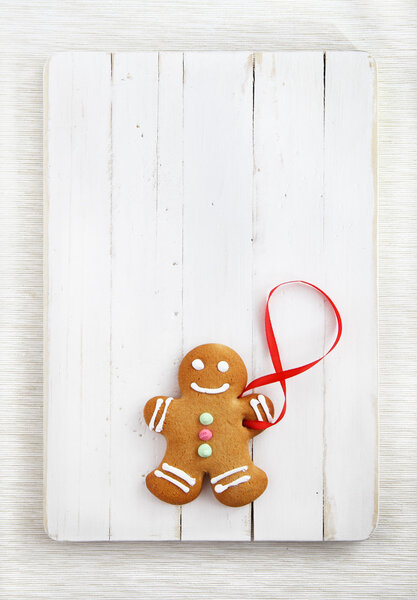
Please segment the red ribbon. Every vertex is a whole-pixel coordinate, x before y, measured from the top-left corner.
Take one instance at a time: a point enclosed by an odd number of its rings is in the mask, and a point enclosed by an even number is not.
[[[254,380],[247,385],[242,394],[249,390],[276,382],[280,382],[284,396],[284,403],[281,412],[276,421],[272,423],[254,420],[244,420],[243,425],[249,428],[259,430],[263,430],[276,424],[284,417],[286,410],[287,397],[286,384],[286,380],[310,369],[326,357],[335,347],[339,342],[342,332],[342,322],[340,314],[336,306],[329,296],[318,287],[305,281],[296,280],[282,283],[273,288],[270,292],[267,300],[265,314],[265,329],[267,342],[271,359],[275,369],[274,373],[260,377]],[[328,301],[332,308],[336,317],[338,329],[335,341],[329,350],[321,357],[307,364],[287,370],[283,370],[279,352],[271,321],[269,309],[269,302],[274,292],[283,285],[299,283],[309,286],[317,291]]]

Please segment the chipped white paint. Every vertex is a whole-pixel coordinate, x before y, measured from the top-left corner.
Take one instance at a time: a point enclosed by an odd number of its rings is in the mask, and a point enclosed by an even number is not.
[[[340,308],[344,317],[344,333],[339,352],[328,357],[325,366],[325,465],[325,513],[324,536],[326,540],[358,540],[367,538],[375,528],[377,517],[377,371],[376,348],[377,326],[377,304],[375,278],[376,264],[375,163],[376,159],[375,66],[373,59],[365,53],[345,52],[328,52],[326,62],[325,164],[324,245],[335,250],[324,254],[326,284],[340,301]],[[341,262],[342,250],[350,255]]]
[[[256,77],[254,127],[255,151],[255,196],[254,293],[256,307],[263,305],[266,292],[282,280],[303,279],[321,285],[324,280],[325,266],[322,257],[330,250],[323,245],[323,67],[323,53],[282,53],[260,54],[256,55]],[[270,493],[263,495],[254,505],[254,539],[322,540],[323,490],[323,368],[321,364],[308,372],[288,381],[288,409],[284,420],[274,429],[265,432],[254,445],[254,460],[268,472]],[[271,302],[271,317],[275,326],[284,368],[304,364],[322,354],[324,325],[323,300],[308,289],[297,286],[289,286],[278,292]],[[271,367],[260,319],[254,329],[255,376],[268,372]],[[264,392],[272,398],[282,397],[279,384],[266,387]]]
[[[110,55],[102,53],[85,54],[62,54],[53,58],[48,67],[48,110],[46,124],[48,135],[47,170],[48,256],[49,271],[47,297],[48,307],[48,351],[49,355],[47,463],[46,478],[46,524],[49,535],[57,540],[108,539],[109,525],[110,471],[110,348],[111,260],[110,256],[111,226],[111,175],[110,162],[111,66]]]
[[[46,95],[48,280],[46,521],[49,535],[60,540],[147,540],[204,539],[247,540],[251,538],[251,507],[230,509],[215,501],[207,484],[199,499],[181,508],[163,504],[146,491],[143,478],[163,456],[164,441],[145,427],[141,411],[146,400],[154,395],[174,396],[178,392],[177,369],[183,353],[200,342],[219,341],[234,347],[244,358],[251,378],[271,370],[261,324],[266,292],[276,283],[293,277],[311,280],[323,286],[341,307],[345,328],[342,343],[323,365],[288,382],[289,406],[284,422],[254,440],[254,459],[269,474],[269,489],[254,503],[254,539],[317,540],[324,539],[359,539],[369,534],[374,523],[376,488],[376,368],[373,127],[374,123],[374,66],[365,53],[329,53],[326,64],[322,53],[265,53],[254,56],[250,53],[148,53],[110,54],[98,53],[57,55],[46,72]],[[273,303],[272,313],[285,367],[318,357],[334,331],[322,301],[308,290],[287,288]],[[280,409],[279,385],[264,390]]]
[[[252,207],[252,54],[248,52],[230,53],[185,53],[184,64],[184,208],[183,233],[184,238],[183,270],[183,334],[184,352],[201,343],[218,341],[237,349],[251,371],[252,305],[251,264]],[[229,508],[214,500],[210,486],[207,480],[200,498],[182,508],[182,539],[228,539],[251,540],[251,507]]]
[[[144,405],[150,397],[160,394],[166,396],[174,395],[177,389],[176,372],[182,349],[181,273],[182,237],[181,225],[182,179],[182,56],[151,53],[136,54],[128,53],[113,55],[113,102],[112,111],[113,185],[112,208],[113,220],[112,253],[112,431],[111,451],[112,495],[110,504],[111,524],[111,539],[179,539],[180,508],[156,501],[149,493],[145,485],[145,475],[157,466],[163,456],[164,442],[162,436],[148,430],[142,415]],[[155,425],[160,423],[166,402],[162,406]]]

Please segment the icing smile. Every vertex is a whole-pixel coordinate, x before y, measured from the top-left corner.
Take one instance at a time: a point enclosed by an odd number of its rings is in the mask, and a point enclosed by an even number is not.
[[[224,392],[228,390],[230,386],[228,383],[224,383],[221,387],[217,388],[206,388],[200,387],[197,383],[193,382],[192,382],[190,387],[194,390],[201,393],[210,394],[219,394]]]

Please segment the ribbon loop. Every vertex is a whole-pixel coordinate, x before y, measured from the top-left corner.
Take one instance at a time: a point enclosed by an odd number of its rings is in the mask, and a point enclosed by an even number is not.
[[[268,296],[265,312],[265,329],[267,342],[270,356],[276,372],[257,378],[249,383],[244,390],[242,395],[249,390],[272,383],[279,382],[283,391],[284,399],[283,407],[277,419],[272,423],[260,421],[244,420],[243,423],[246,427],[258,430],[263,430],[276,424],[285,416],[287,401],[286,380],[310,369],[322,360],[335,348],[339,341],[342,333],[342,322],[340,314],[335,304],[329,296],[317,286],[308,282],[300,280],[294,280],[281,283],[272,289]],[[269,304],[271,297],[278,288],[290,284],[302,284],[310,287],[317,291],[328,301],[334,312],[337,322],[337,334],[335,340],[330,348],[324,355],[313,361],[304,365],[287,370],[283,370],[280,356],[270,317]]]

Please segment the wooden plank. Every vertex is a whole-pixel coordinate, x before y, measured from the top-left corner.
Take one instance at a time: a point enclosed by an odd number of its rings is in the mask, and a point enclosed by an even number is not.
[[[109,379],[110,341],[110,170],[110,104],[111,70],[110,56],[103,53],[57,55],[49,64],[47,104],[48,108],[47,128],[48,148],[47,156],[48,240],[47,256],[49,273],[48,304],[50,309],[47,334],[48,384],[46,494],[46,528],[51,538],[68,540],[103,539],[108,536],[110,392]]]
[[[164,438],[147,429],[142,416],[143,406],[149,398],[158,394],[174,394],[177,387],[177,370],[182,351],[182,119],[183,60],[181,53],[166,54],[150,53],[117,53],[114,57],[113,82],[113,226],[112,249],[113,284],[112,305],[112,449],[111,539],[179,539],[180,508],[157,501],[145,487],[145,475],[159,463],[164,451]]]
[[[324,233],[327,289],[331,290],[338,302],[344,319],[344,333],[340,348],[326,360],[325,435],[325,512],[324,535],[326,540],[353,540],[367,538],[376,526],[377,512],[377,335],[375,225],[376,164],[375,63],[366,53],[350,52],[328,52],[326,57],[325,148],[325,186]]]
[[[251,249],[252,223],[252,173],[253,165],[252,142],[252,54],[247,52],[237,53],[189,53],[185,55],[184,112],[184,200],[183,329],[184,352],[201,343],[219,342],[230,346],[241,354],[250,372],[251,368],[252,312]],[[251,531],[251,507],[228,508],[213,499],[211,490],[207,486],[199,498],[182,509],[182,538],[188,540],[249,540]]]
[[[256,54],[254,136],[255,167],[254,284],[254,307],[257,312],[254,328],[254,376],[272,371],[261,322],[267,293],[275,285],[285,280],[302,279],[320,284],[324,279],[323,205],[323,53],[290,53]],[[322,540],[323,446],[323,369],[319,366],[287,383],[289,402],[285,419],[279,425],[258,437],[254,443],[254,461],[269,474],[268,490],[254,503],[254,540]],[[322,301],[308,289],[297,286],[285,288],[272,305],[272,317],[285,368],[303,364],[321,355],[323,347],[324,317]],[[265,392],[276,402],[278,412],[282,401],[279,385],[272,385]]]

